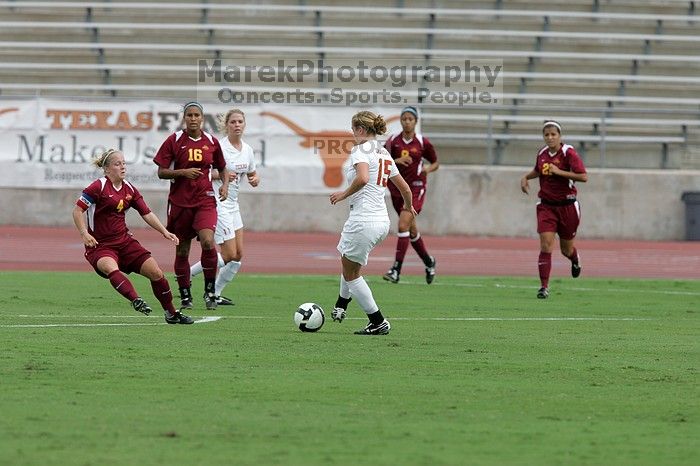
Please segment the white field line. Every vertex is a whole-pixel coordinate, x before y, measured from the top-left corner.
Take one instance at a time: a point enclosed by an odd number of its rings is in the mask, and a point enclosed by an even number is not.
[[[391,317],[391,321],[428,321],[463,322],[472,321],[476,322],[503,321],[510,321],[514,322],[523,321],[558,322],[623,321],[651,321],[657,319],[647,318],[623,317]],[[164,321],[155,323],[70,323],[48,324],[16,324],[0,325],[0,328],[42,328],[65,327],[113,327],[166,325]],[[56,315],[45,316],[18,315],[13,317],[68,318],[93,318],[96,316],[60,316]],[[237,315],[235,316],[226,316],[225,319],[264,319],[269,317],[263,316],[253,316]],[[213,322],[225,318],[221,316],[207,316],[194,322],[201,323]],[[345,320],[352,320],[365,321],[365,317],[352,317]],[[113,316],[98,316],[102,317],[115,317]]]
[[[511,317],[417,317],[389,317],[387,318],[391,321],[397,320],[398,321],[647,321],[658,320],[653,318],[617,317]],[[269,317],[261,316],[251,316],[237,315],[235,316],[227,316],[226,319],[269,319]],[[366,321],[366,317],[348,317],[344,320],[351,320]]]
[[[122,323],[69,323],[47,324],[14,324],[0,325],[0,328],[46,328],[69,327],[113,327],[136,326],[146,326],[167,325],[167,323],[163,321],[161,322]],[[195,324],[213,322],[223,318],[220,316],[207,316],[194,322]],[[57,315],[53,316],[33,316],[23,315],[18,317],[30,317],[53,318],[64,318],[69,316],[61,316]],[[96,316],[72,316],[69,318],[93,318]],[[104,318],[109,316],[100,316]]]

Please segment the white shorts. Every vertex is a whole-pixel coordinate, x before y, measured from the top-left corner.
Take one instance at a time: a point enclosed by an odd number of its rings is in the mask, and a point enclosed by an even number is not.
[[[239,210],[232,211],[223,209],[219,209],[217,213],[217,223],[215,233],[215,240],[216,244],[223,244],[224,242],[235,238],[235,231],[243,228],[243,223]]]
[[[338,245],[337,250],[348,259],[364,266],[368,261],[369,254],[373,248],[385,239],[389,231],[390,223],[382,221],[377,222],[357,221],[348,220],[344,225]]]

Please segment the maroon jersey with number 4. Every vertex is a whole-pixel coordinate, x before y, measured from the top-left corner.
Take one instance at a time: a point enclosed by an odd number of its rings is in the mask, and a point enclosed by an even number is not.
[[[546,146],[539,150],[534,169],[539,174],[540,190],[537,197],[546,201],[557,202],[562,202],[567,200],[576,198],[577,192],[574,181],[560,176],[552,176],[549,166],[554,165],[564,171],[568,171],[576,173],[586,173],[586,169],[581,159],[573,147],[567,144],[563,144],[555,154],[551,154],[548,147]]]
[[[155,156],[154,161],[159,167],[175,169],[200,168],[203,174],[193,179],[179,177],[171,180],[169,203],[182,207],[197,207],[203,204],[216,201],[211,179],[211,166],[221,171],[227,166],[218,140],[213,136],[203,131],[198,139],[191,138],[186,132],[181,130],[169,136],[163,143]]]
[[[98,242],[100,246],[117,245],[131,238],[125,220],[125,213],[130,207],[134,207],[142,216],[151,212],[139,191],[127,181],[123,181],[120,189],[116,189],[108,177],[103,177],[96,180],[84,189],[76,203],[83,211],[87,211],[88,231]]]

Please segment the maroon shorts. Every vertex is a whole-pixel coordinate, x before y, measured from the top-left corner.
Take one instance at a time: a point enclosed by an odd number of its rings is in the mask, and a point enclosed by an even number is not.
[[[561,239],[570,240],[575,237],[580,221],[581,213],[578,201],[571,204],[554,206],[541,203],[537,205],[537,233],[550,232],[556,232]]]
[[[117,262],[119,270],[126,273],[139,273],[143,263],[151,257],[151,253],[147,250],[133,237],[129,237],[126,241],[118,244],[110,244],[106,245],[100,244],[93,248],[86,248],[85,257],[86,259],[100,276],[107,277],[97,268],[97,262],[104,257],[111,257]]]
[[[195,207],[181,207],[169,203],[168,208],[167,229],[178,237],[180,241],[187,241],[197,236],[197,232],[205,229],[216,230],[217,218],[216,201],[211,197],[211,202]]]
[[[411,187],[412,194],[412,198],[413,206],[418,214],[422,209],[425,197],[425,186],[419,187]],[[391,193],[392,204],[396,212],[400,215],[404,205],[403,197],[401,196],[400,192],[392,190]]]

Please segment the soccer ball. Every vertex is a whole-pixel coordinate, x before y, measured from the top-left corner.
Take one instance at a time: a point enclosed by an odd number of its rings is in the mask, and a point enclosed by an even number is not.
[[[294,321],[296,326],[303,332],[316,332],[322,327],[325,321],[325,315],[323,309],[318,304],[312,303],[305,303],[300,305],[294,314]]]

